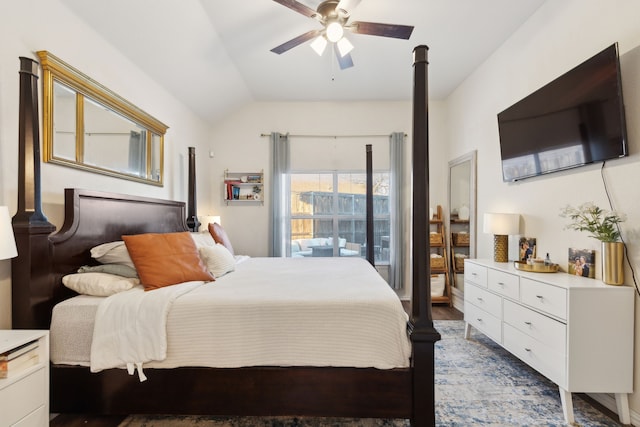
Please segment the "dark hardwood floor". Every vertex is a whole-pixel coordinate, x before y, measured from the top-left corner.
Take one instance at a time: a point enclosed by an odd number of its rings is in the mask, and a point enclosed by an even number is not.
[[[432,305],[432,316],[433,320],[463,320],[463,313],[456,309],[452,307],[445,305]]]

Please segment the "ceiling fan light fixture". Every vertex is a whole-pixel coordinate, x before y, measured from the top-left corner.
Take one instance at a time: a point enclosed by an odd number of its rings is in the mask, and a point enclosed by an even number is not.
[[[340,40],[343,36],[344,32],[343,26],[338,22],[334,21],[329,23],[326,27],[326,33],[327,39],[331,42],[336,42]]]
[[[322,55],[327,45],[327,41],[325,37],[321,35],[314,39],[310,46],[319,56],[323,56]]]
[[[343,57],[352,51],[354,47],[346,37],[342,37],[336,44],[341,57]]]

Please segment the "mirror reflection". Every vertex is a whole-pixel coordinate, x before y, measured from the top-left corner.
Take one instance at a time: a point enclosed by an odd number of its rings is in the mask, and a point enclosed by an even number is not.
[[[463,291],[464,258],[475,258],[476,226],[476,152],[474,151],[449,162],[449,182],[448,189],[449,223],[451,255],[451,262],[452,286],[459,291]]]
[[[163,142],[167,126],[152,117],[46,51],[39,51],[39,55],[43,69],[44,91],[44,161],[78,168],[155,185],[163,185]]]

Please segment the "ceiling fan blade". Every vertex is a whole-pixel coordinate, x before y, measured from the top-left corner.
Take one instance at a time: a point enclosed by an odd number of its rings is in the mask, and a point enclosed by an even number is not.
[[[321,34],[322,30],[311,30],[284,43],[270,50],[277,54],[281,54]]]
[[[359,34],[371,35],[396,38],[408,40],[410,37],[414,28],[413,26],[400,25],[356,21],[351,23],[351,25],[347,27],[354,33]]]
[[[295,0],[274,0],[275,2],[280,4],[293,10],[308,17],[313,18],[317,13],[316,11]]]
[[[343,70],[354,66],[350,53],[348,53],[343,56],[341,56],[339,50],[334,48],[335,53],[341,70]]]
[[[336,10],[340,10],[344,12],[346,15],[350,15],[351,11],[356,8],[361,1],[362,0],[340,0],[336,7]]]

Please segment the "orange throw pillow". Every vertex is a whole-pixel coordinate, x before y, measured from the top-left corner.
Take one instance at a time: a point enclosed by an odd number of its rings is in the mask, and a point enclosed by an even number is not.
[[[221,244],[227,248],[232,255],[236,255],[235,254],[229,238],[222,226],[217,223],[208,223],[208,229],[213,238],[215,242]]]
[[[151,233],[136,235],[122,236],[130,256],[137,270],[140,280],[146,291],[189,281],[211,281],[215,278],[209,273],[200,258],[196,247],[188,231],[175,233]]]

